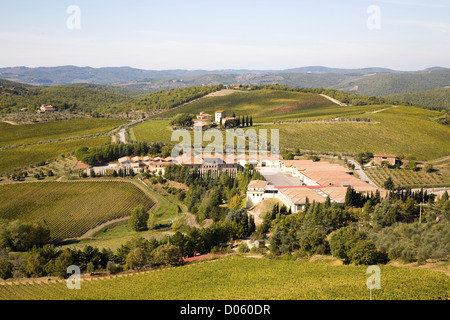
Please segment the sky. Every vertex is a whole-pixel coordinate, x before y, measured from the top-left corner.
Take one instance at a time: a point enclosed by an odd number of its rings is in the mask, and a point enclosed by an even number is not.
[[[450,0],[271,0],[229,0],[225,1],[207,0],[174,0],[142,1],[70,0],[8,1],[0,0],[0,67],[25,66],[29,67],[69,65],[99,67],[127,66],[152,70],[183,69],[193,70],[198,69],[211,70],[232,69],[277,70],[307,66],[323,66],[343,68],[383,67],[406,71],[421,70],[432,66],[450,67]]]

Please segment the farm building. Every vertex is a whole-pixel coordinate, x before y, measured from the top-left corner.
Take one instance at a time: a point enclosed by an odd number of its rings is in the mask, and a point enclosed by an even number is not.
[[[381,165],[383,161],[384,162],[388,162],[390,166],[391,164],[393,167],[396,163],[396,159],[397,159],[396,155],[390,154],[380,153],[382,154],[374,154],[374,164],[377,165]]]
[[[52,112],[56,111],[56,108],[51,105],[42,104],[40,108],[38,109],[42,112]]]
[[[315,162],[311,160],[281,160],[279,168],[270,169],[271,175],[264,176],[272,181],[251,181],[248,186],[247,191],[247,206],[250,207],[265,199],[272,198],[279,199],[288,208],[293,212],[297,212],[303,209],[308,199],[309,203],[315,202],[324,203],[329,196],[331,202],[344,203],[347,189],[350,185],[356,192],[366,194],[375,193],[378,189],[353,176],[351,171],[340,165],[326,162]],[[385,195],[385,191],[381,190],[382,195]],[[263,168],[258,169],[263,173]],[[275,175],[273,170],[278,170]]]

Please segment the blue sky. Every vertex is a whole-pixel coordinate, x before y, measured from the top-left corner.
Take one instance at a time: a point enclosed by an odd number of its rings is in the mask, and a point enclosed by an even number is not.
[[[27,1],[15,0],[0,4],[0,67],[13,66],[46,66],[69,65],[100,67],[111,66],[128,66],[147,69],[282,69],[313,65],[350,68],[378,66],[402,70],[417,70],[433,66],[450,67],[450,0],[373,0],[313,1],[289,0],[267,1],[263,0],[219,1],[212,0],[106,1],[86,1],[82,0],[60,1]],[[71,5],[76,5],[80,10],[80,29],[68,29],[67,21],[71,16],[66,9]],[[370,29],[367,25],[367,20],[379,22],[379,29]],[[373,11],[367,11],[371,5],[379,9],[379,16],[373,17]]]

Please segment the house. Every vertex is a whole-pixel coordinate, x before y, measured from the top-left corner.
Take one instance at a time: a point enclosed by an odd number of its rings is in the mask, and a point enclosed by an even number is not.
[[[148,159],[146,162],[144,156],[144,162],[145,164],[148,168],[148,170],[156,174],[159,174],[164,175],[166,167],[173,164],[172,157],[168,156],[170,157],[165,158],[157,157],[153,159],[149,158],[151,157],[147,157]]]
[[[263,180],[253,180],[249,182],[247,189],[247,206],[250,207],[256,204],[265,199],[264,194],[265,196],[266,185],[267,187],[268,182]]]
[[[127,156],[123,157],[118,159],[119,165],[122,168],[130,168],[131,166],[131,158]]]
[[[397,159],[396,155],[390,154],[383,153],[379,154],[374,154],[374,164],[377,165],[381,165],[383,161],[384,162],[388,162],[390,164],[388,165],[394,166],[396,163],[396,159]]]
[[[39,107],[39,111],[44,112],[52,112],[56,111],[56,108],[51,105],[42,104],[40,108]]]
[[[226,112],[222,110],[217,110],[215,113],[215,121],[216,123],[220,123],[221,119],[225,118],[226,116]]]
[[[208,120],[213,116],[204,112],[199,112],[201,113],[197,115],[196,118],[200,120]]]

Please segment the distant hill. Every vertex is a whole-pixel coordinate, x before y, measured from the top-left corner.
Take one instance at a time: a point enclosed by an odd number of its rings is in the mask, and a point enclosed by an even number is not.
[[[58,67],[42,67],[34,68],[20,67],[0,68],[0,78],[33,85],[46,86],[52,86],[84,83],[102,85],[113,85],[123,88],[150,91],[154,91],[204,85],[232,85],[236,84],[253,85],[280,84],[295,87],[311,88],[315,87],[332,88],[367,95],[381,96],[385,95],[434,89],[450,85],[450,69],[439,67],[432,67],[425,70],[414,72],[405,72],[379,67],[359,68],[355,69],[333,68],[322,66],[312,66],[280,70],[249,70],[245,69],[211,70],[146,70],[128,67],[112,67],[100,68],[69,66],[62,66]],[[132,96],[142,95],[142,93],[127,91],[120,92]]]
[[[431,68],[434,70],[430,70],[407,73],[399,73],[379,74],[367,75],[358,79],[352,80],[332,87],[337,89],[369,96],[384,96],[394,94],[407,93],[442,88],[450,85],[450,69],[438,68]]]
[[[426,91],[425,96],[409,95],[411,93],[438,89],[450,86],[450,69],[439,67],[432,67],[425,70],[413,72],[405,72],[379,67],[353,69],[335,68],[320,66],[313,66],[282,70],[215,70],[211,71],[201,70],[145,70],[128,67],[119,67],[99,68],[68,66],[54,67],[26,68],[27,67],[0,68],[0,76],[6,79],[0,81],[0,110],[14,110],[41,103],[76,105],[82,104],[84,109],[105,108],[115,107],[134,98],[142,98],[158,91],[193,87],[240,84],[249,86],[282,85],[294,88],[320,88],[333,89],[370,97],[387,97],[394,100],[416,104],[430,108],[448,108],[447,91]],[[64,88],[69,84],[73,89]],[[390,95],[400,95],[395,97]]]

